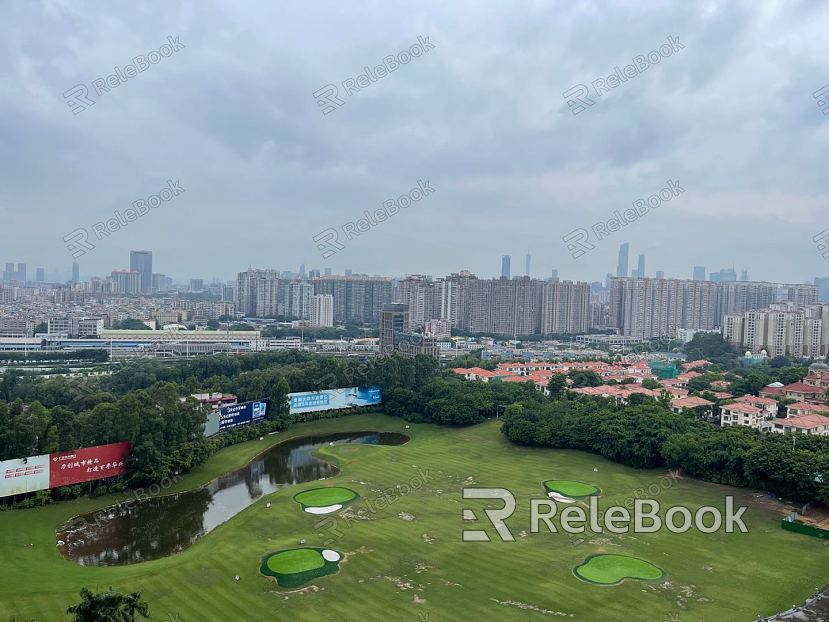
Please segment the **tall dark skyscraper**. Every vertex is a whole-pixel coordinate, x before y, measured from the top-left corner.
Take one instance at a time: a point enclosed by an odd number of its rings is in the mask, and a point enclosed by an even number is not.
[[[510,278],[510,270],[511,272],[510,265],[511,259],[509,255],[503,255],[502,258],[501,276],[506,278]]]
[[[693,281],[706,281],[706,270],[705,266],[694,266],[693,271]]]
[[[45,281],[45,272],[44,268],[40,267],[39,266],[36,270],[36,281],[41,283]]]
[[[745,282],[749,281],[748,271],[747,269],[743,269],[741,273],[740,280],[740,281]]]
[[[3,281],[8,282],[15,280],[15,272],[13,263],[5,263],[5,269],[3,275]]]
[[[657,270],[655,274],[657,279],[664,279],[665,275],[664,271],[660,270]]]
[[[78,262],[73,262],[72,267],[72,282],[74,283],[78,283],[80,279],[79,278],[79,266]]]
[[[559,279],[559,273],[558,269],[553,269],[551,273],[551,279],[554,281],[558,281]]]
[[[638,278],[646,278],[645,261],[645,254],[640,254],[638,258],[638,262],[637,273]]]
[[[152,291],[152,251],[130,251],[130,270],[139,272],[140,293],[148,293]]]
[[[617,269],[616,273],[617,277],[628,277],[629,248],[629,243],[627,242],[621,244],[619,249]]]
[[[528,250],[526,255],[525,266],[525,276],[529,276],[530,274],[531,262],[531,255],[529,249]]]
[[[17,278],[18,282],[23,283],[27,283],[27,265],[24,263],[17,263]]]

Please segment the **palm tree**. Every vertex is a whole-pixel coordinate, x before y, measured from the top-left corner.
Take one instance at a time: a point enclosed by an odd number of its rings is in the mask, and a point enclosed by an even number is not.
[[[94,593],[86,587],[80,590],[81,602],[68,608],[66,613],[72,615],[72,622],[135,622],[138,616],[149,618],[149,608],[147,603],[141,601],[141,596],[140,592],[125,594],[115,591],[111,587],[107,590],[99,593]]]

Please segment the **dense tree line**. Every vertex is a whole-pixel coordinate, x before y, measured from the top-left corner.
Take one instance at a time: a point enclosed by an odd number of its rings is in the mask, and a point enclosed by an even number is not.
[[[575,400],[515,404],[506,409],[502,431],[508,439],[519,444],[584,450],[599,454],[609,459],[638,468],[666,467],[681,470],[687,476],[718,483],[766,490],[796,501],[829,501],[829,438],[801,435],[794,443],[791,435],[763,433],[744,427],[718,427],[690,416],[675,414],[658,402],[645,398],[635,405],[616,407],[608,400],[580,396]]]
[[[10,370],[0,380],[0,460],[23,457],[127,440],[134,445],[125,476],[52,491],[42,491],[23,502],[29,505],[88,493],[101,494],[159,482],[171,474],[184,472],[199,464],[221,447],[288,427],[296,420],[288,414],[288,392],[379,385],[388,394],[398,390],[417,391],[438,374],[437,362],[428,356],[406,359],[395,356],[366,361],[309,355],[297,352],[281,352],[238,357],[220,356],[198,358],[173,364],[142,360],[126,366],[111,377],[42,379]],[[240,401],[269,399],[268,419],[264,423],[232,430],[208,439],[202,435],[208,411],[189,395],[193,393],[218,391],[236,394]],[[447,414],[440,421],[451,424],[451,414]]]

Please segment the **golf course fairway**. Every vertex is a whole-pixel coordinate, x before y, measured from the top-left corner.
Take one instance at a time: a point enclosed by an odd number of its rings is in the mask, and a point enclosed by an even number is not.
[[[663,508],[681,504],[693,511],[706,505],[725,509],[724,495],[734,495],[734,505],[748,507],[743,516],[750,533],[673,532],[564,534],[557,516],[552,519],[559,533],[531,529],[531,500],[549,500],[539,483],[551,478],[600,486],[602,508],[622,503],[666,477],[666,470],[629,468],[585,452],[513,445],[502,436],[498,419],[470,427],[446,427],[408,422],[380,414],[365,414],[298,424],[283,432],[224,448],[165,490],[165,494],[194,489],[244,465],[274,445],[293,438],[357,431],[404,432],[411,440],[401,446],[342,443],[319,448],[315,455],[338,466],[339,472],[323,481],[287,486],[262,497],[184,550],[152,561],[115,566],[82,566],[59,555],[55,531],[73,516],[107,507],[130,495],[107,495],[0,513],[0,620],[62,622],[82,587],[142,593],[154,620],[211,621],[282,620],[320,622],[331,620],[453,620],[546,621],[559,619],[650,622],[662,620],[752,622],[803,602],[829,580],[829,554],[820,540],[781,529],[780,520],[790,510],[756,491],[676,478],[655,497]],[[341,552],[338,572],[290,588],[261,571],[263,560],[272,554],[303,547]],[[591,555],[622,555],[642,559],[665,571],[670,580],[659,583],[625,580],[613,588],[601,588],[573,574]],[[323,486],[345,487],[361,495],[346,510],[315,518],[300,510],[293,496]],[[483,511],[504,503],[463,497],[463,488],[504,487],[516,497],[516,510],[504,520],[515,541],[502,541]],[[463,542],[464,529],[485,529],[492,542]],[[274,560],[276,571],[299,568],[288,558]],[[464,509],[473,508],[477,521],[463,521]]]

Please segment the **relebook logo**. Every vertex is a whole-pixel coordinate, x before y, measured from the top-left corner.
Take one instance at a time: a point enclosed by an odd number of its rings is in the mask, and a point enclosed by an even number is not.
[[[541,523],[551,533],[557,533],[582,534],[589,530],[594,534],[654,533],[663,529],[680,534],[695,529],[706,534],[722,531],[726,533],[749,533],[742,516],[748,507],[742,506],[735,508],[733,496],[725,496],[725,512],[714,506],[703,506],[692,510],[683,506],[671,506],[663,513],[659,502],[652,499],[635,499],[632,513],[628,508],[618,505],[600,510],[598,496],[590,496],[587,506],[574,500],[561,511],[557,527],[553,520],[558,513],[558,505],[554,501],[546,499],[532,499],[530,503],[530,533],[538,533],[542,531]],[[501,488],[463,488],[463,499],[503,500],[503,508],[488,508],[483,511],[503,541],[514,541],[514,537],[505,522],[514,512],[517,506],[515,496],[509,490]],[[487,542],[491,539],[485,530],[463,530],[463,542]],[[472,509],[463,509],[464,521],[477,521],[478,517]]]

